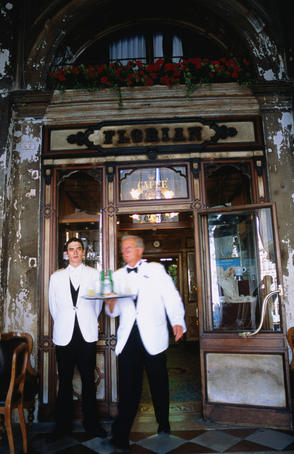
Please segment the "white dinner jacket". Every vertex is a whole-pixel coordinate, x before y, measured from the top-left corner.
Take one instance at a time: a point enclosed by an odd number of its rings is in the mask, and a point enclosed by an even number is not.
[[[88,294],[90,288],[97,292],[100,290],[99,274],[97,270],[91,267],[81,264],[81,279],[78,297],[76,304],[76,308],[74,308],[72,298],[70,287],[69,270],[69,266],[64,269],[58,270],[51,275],[49,286],[49,309],[54,322],[53,329],[53,340],[54,344],[62,346],[66,345],[70,342],[73,332],[75,320],[75,312],[77,315],[78,321],[82,335],[87,342],[93,342],[98,340],[98,317],[101,311],[103,302],[100,300],[88,300],[82,297]]]
[[[117,355],[123,350],[136,319],[142,341],[147,352],[152,355],[157,354],[167,349],[169,344],[169,336],[167,316],[172,327],[175,325],[181,325],[186,332],[186,326],[184,318],[185,313],[183,304],[179,293],[174,284],[172,279],[161,264],[153,262],[142,262],[138,269],[136,285],[138,286],[137,305],[135,306],[133,299],[128,297],[116,300],[113,313],[110,313],[108,306],[105,305],[106,313],[111,317],[120,316],[120,321],[117,333],[117,343],[115,351]],[[123,267],[113,273],[114,289],[117,294],[129,294],[130,292],[126,267]]]

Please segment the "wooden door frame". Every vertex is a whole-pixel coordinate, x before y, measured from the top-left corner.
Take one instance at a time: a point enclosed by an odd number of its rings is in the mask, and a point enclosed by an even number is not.
[[[287,429],[292,428],[292,407],[289,369],[288,348],[286,334],[286,324],[284,308],[281,303],[281,320],[283,332],[262,333],[250,338],[241,338],[237,332],[230,332],[222,333],[204,330],[206,311],[206,306],[205,302],[207,297],[201,287],[203,277],[203,267],[201,255],[200,232],[200,216],[217,211],[217,209],[204,209],[195,214],[195,252],[197,260],[196,266],[199,294],[200,346],[201,378],[202,382],[203,418],[222,424],[236,424],[246,426],[252,426]],[[284,408],[243,405],[215,402],[208,402],[206,374],[207,370],[206,356],[210,353],[237,353],[244,354],[269,354],[280,355],[283,360],[284,385],[286,400],[286,407]],[[274,233],[277,256],[277,270],[279,282],[282,282],[282,276],[277,223],[276,208],[274,203],[265,203],[261,204],[253,204],[246,206],[222,209],[226,211],[235,211],[239,209],[258,209],[272,207]]]

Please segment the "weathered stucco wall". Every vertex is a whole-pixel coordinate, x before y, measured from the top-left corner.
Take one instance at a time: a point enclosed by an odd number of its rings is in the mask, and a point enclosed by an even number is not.
[[[264,130],[268,169],[268,181],[271,201],[276,202],[277,206],[280,244],[283,274],[283,282],[285,295],[284,299],[286,310],[288,328],[294,325],[294,160],[293,137],[294,132],[293,117],[293,107],[291,97],[280,95],[281,96],[271,94],[260,99],[263,116]]]
[[[3,261],[5,265],[4,282],[3,288],[5,299],[3,314],[3,331],[16,330],[30,332],[37,341],[39,309],[40,305],[39,296],[39,251],[40,229],[39,221],[40,213],[40,156],[41,134],[41,121],[28,118],[25,120],[16,120],[10,125],[11,137],[11,143],[9,152],[10,158],[6,175],[6,189],[5,193],[6,203],[5,209],[6,213],[5,229],[3,233]]]
[[[5,198],[4,196],[5,188],[6,164],[7,155],[6,154],[6,148],[7,126],[8,128],[7,121],[8,99],[7,93],[2,92],[0,96],[0,256],[2,259],[2,250],[3,244],[2,240],[3,234],[4,207]],[[1,285],[0,290],[0,331],[4,330],[3,329],[3,303],[4,299],[3,290],[3,285]],[[0,280],[1,284],[3,283],[2,268],[2,260],[0,260],[0,274],[1,278]]]
[[[4,309],[6,300],[4,290],[6,278],[6,265],[3,260],[2,248],[6,248],[6,244],[4,238],[4,225],[6,213],[5,201],[6,181],[6,176],[9,165],[9,134],[10,112],[10,103],[9,94],[13,84],[13,74],[14,76],[13,59],[14,41],[15,39],[14,32],[15,10],[13,2],[0,2],[0,28],[1,32],[0,41],[0,258],[1,256],[0,265],[1,286],[0,289],[0,332],[4,330]]]

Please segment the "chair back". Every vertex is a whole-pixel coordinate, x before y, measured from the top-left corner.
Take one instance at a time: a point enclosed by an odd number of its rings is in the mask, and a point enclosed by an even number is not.
[[[23,394],[26,371],[28,359],[28,347],[27,343],[23,342],[15,347],[13,351],[12,355],[9,384],[5,400],[4,406],[12,408],[18,405],[19,402],[22,402],[23,398]],[[2,393],[6,392],[3,388]],[[3,395],[2,397],[2,398],[4,402]],[[2,403],[0,401],[0,406]]]
[[[9,385],[12,354],[14,348],[18,345],[23,342],[27,343],[29,356],[28,357],[27,367],[23,395],[23,408],[27,410],[28,428],[31,430],[35,416],[35,411],[36,397],[39,392],[39,387],[40,381],[38,372],[32,367],[31,360],[31,355],[33,347],[33,340],[31,334],[26,332],[12,331],[0,334],[0,399],[3,398],[3,390],[7,390]],[[0,440],[1,438],[1,430],[3,430],[1,426],[1,419],[0,422]],[[2,353],[2,362],[1,359],[1,351]]]
[[[287,334],[287,339],[291,350],[292,356],[291,362],[290,365],[290,369],[293,370],[294,370],[294,326],[293,326],[289,328]]]

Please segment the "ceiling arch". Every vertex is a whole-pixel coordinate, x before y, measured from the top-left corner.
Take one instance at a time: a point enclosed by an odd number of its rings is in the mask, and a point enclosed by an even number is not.
[[[285,77],[284,63],[279,54],[278,46],[274,39],[273,32],[268,16],[260,3],[254,0],[182,0],[180,9],[177,3],[172,5],[166,0],[159,2],[155,0],[150,0],[147,8],[142,10],[142,4],[133,0],[118,2],[114,0],[56,0],[52,2],[42,2],[43,7],[40,11],[36,10],[36,14],[32,23],[30,34],[31,38],[25,51],[24,60],[24,75],[25,85],[31,88],[44,88],[50,67],[55,64],[62,64],[67,60],[75,61],[79,57],[96,42],[122,26],[137,21],[165,20],[171,23],[183,24],[222,46],[233,53],[238,53],[241,49],[255,64],[257,74],[262,78],[280,79]],[[44,9],[44,3],[50,3]]]

